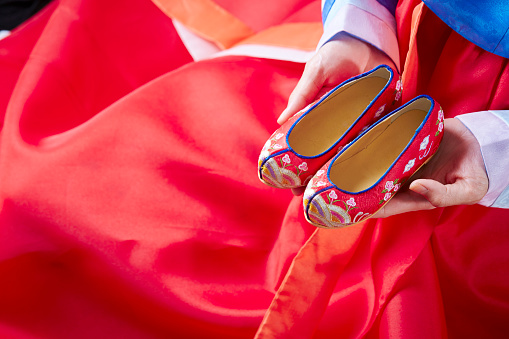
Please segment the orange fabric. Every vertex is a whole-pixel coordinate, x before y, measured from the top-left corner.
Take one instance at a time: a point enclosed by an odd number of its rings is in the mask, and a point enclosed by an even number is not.
[[[424,3],[421,3],[414,8],[411,19],[411,27],[410,32],[409,43],[408,47],[407,54],[402,60],[405,60],[405,64],[403,66],[403,70],[407,69],[408,70],[414,69],[418,64],[418,57],[417,50],[416,37],[419,26],[420,21],[423,14],[424,7]],[[411,93],[415,92],[415,86],[416,82],[412,80],[410,72],[403,72],[402,77],[403,84],[405,89],[410,89],[410,87],[413,87]]]
[[[257,333],[256,338],[271,338],[285,336],[289,338],[310,338],[315,330],[326,309],[334,288],[337,279],[355,252],[365,228],[365,222],[345,229],[343,233],[334,230],[317,229],[304,245],[296,256],[285,278],[268,309]],[[289,209],[298,214],[301,207],[301,197],[295,197]],[[301,291],[305,293],[295,293]]]
[[[229,48],[236,43],[254,34],[253,30],[227,11],[210,0],[196,0],[192,1],[178,0],[153,0],[154,3],[166,14],[172,18],[177,20],[195,33],[208,40],[212,41],[223,49]]]
[[[321,23],[287,23],[278,26],[272,27],[240,42],[239,44],[257,44],[291,48],[309,51],[314,51],[323,32],[323,28]]]

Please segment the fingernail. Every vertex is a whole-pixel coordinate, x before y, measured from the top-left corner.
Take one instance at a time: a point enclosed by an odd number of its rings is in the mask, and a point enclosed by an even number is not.
[[[425,186],[418,184],[417,184],[413,186],[415,187],[411,187],[411,190],[422,195],[426,194],[428,191],[428,190]]]

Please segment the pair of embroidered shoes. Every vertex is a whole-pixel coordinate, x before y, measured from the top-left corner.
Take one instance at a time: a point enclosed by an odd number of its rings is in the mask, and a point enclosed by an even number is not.
[[[281,188],[295,188],[307,185],[303,200],[306,219],[317,227],[336,228],[355,224],[370,217],[383,207],[409,178],[413,174],[431,158],[437,150],[443,136],[443,110],[431,97],[424,95],[418,96],[399,108],[402,88],[401,80],[395,77],[396,72],[385,64],[344,82],[333,89],[316,102],[297,113],[273,133],[262,149],[258,165],[258,174],[261,181],[271,186]]]

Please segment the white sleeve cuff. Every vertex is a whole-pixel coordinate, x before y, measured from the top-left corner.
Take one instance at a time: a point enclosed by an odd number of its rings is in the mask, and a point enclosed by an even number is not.
[[[482,205],[503,208],[509,208],[509,111],[484,111],[480,112],[466,114],[456,117],[470,130],[479,142],[489,181],[489,188],[487,193],[483,199],[478,203]]]
[[[367,0],[365,1],[353,0],[347,1],[336,1],[331,9],[328,13],[324,23],[324,32],[319,42],[318,47],[319,48],[332,39],[339,33],[345,32],[372,45],[387,54],[392,60],[398,69],[400,69],[400,61],[395,18],[387,9],[375,0]]]

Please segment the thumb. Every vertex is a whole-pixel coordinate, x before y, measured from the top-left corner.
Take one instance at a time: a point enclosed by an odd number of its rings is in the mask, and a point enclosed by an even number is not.
[[[417,179],[410,184],[409,189],[423,196],[435,207],[445,207],[449,206],[475,203],[477,195],[475,191],[472,187],[472,183],[468,180],[460,178],[451,184],[443,184],[437,181],[430,179]]]
[[[286,109],[282,112],[277,121],[280,124],[282,124],[297,112],[313,101],[323,86],[324,80],[319,63],[310,61],[306,66],[304,71],[297,85],[291,94]]]

